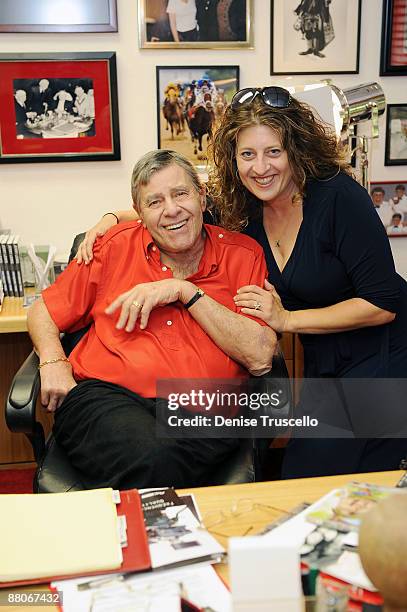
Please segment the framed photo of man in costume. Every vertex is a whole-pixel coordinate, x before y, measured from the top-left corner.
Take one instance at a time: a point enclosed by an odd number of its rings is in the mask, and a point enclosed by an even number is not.
[[[359,58],[361,11],[361,0],[271,0],[271,74],[322,74],[359,73]]]

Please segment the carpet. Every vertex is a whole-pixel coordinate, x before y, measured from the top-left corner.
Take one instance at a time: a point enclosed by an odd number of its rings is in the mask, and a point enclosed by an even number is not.
[[[33,493],[33,479],[35,471],[35,468],[28,468],[26,469],[20,469],[0,470],[0,494],[21,493]]]

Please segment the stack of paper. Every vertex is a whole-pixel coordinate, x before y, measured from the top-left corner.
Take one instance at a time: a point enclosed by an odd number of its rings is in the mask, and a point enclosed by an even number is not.
[[[65,493],[37,495],[0,495],[0,540],[1,544],[0,567],[0,582],[27,580],[53,576],[75,574],[84,574],[91,571],[107,571],[120,568],[123,560],[116,507],[112,489],[105,489]]]

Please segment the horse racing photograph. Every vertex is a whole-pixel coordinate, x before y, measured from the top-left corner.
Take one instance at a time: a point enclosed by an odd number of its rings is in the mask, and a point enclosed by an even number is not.
[[[197,167],[205,168],[207,157],[207,146],[213,130],[233,96],[239,88],[239,66],[185,66],[179,67],[157,66],[157,110],[158,148],[174,150],[184,155]]]

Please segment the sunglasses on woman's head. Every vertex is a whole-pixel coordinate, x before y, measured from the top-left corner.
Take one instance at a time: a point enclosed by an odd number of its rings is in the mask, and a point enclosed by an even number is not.
[[[291,96],[288,90],[275,86],[259,88],[246,88],[239,91],[234,95],[231,102],[231,106],[234,110],[246,104],[251,104],[256,97],[260,96],[261,100],[268,106],[275,108],[285,108],[289,106],[291,102]]]

